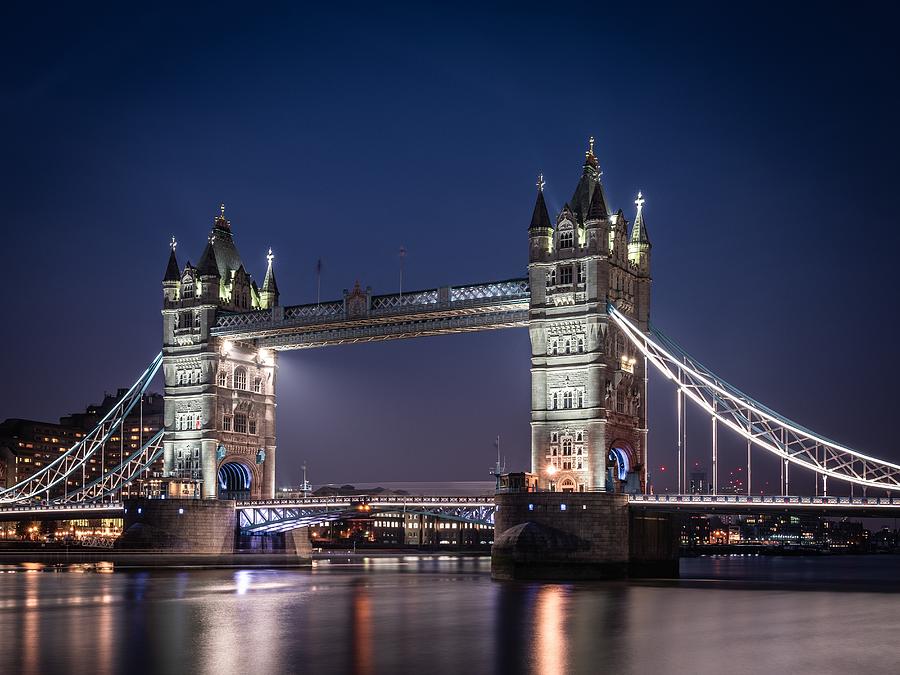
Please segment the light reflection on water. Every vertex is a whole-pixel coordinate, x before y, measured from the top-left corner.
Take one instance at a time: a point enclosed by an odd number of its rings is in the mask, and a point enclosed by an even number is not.
[[[487,559],[459,558],[444,559],[407,557],[343,560],[308,570],[233,570],[122,572],[111,574],[71,574],[34,571],[0,576],[0,671],[14,673],[96,672],[315,673],[500,673],[692,672],[896,672],[895,644],[900,624],[900,557],[705,559],[682,561],[684,579],[674,582],[543,584],[490,582]]]

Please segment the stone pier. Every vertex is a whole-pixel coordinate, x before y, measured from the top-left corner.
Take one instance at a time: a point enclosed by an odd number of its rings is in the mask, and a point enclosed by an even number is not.
[[[630,514],[626,495],[605,493],[515,492],[496,495],[495,540],[492,550],[492,577],[499,580],[522,579],[548,580],[605,579],[643,576],[678,577],[678,549],[677,528],[668,514]]]

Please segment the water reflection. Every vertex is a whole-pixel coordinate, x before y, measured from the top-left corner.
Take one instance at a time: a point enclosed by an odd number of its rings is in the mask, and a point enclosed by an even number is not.
[[[729,562],[726,578],[710,579],[714,572],[725,575],[722,561],[691,561],[694,579],[679,582],[542,584],[490,582],[487,561],[421,559],[320,566],[315,572],[290,570],[222,570],[101,574],[37,571],[0,574],[0,670],[12,673],[96,672],[247,673],[291,672],[372,674],[413,672],[426,674],[652,672],[723,672],[743,663],[748,672],[891,671],[900,619],[895,609],[897,595],[878,589],[896,588],[900,558],[885,556],[828,561],[780,560]],[[807,583],[812,574],[818,579],[841,579],[838,585]],[[727,650],[701,647],[726,642]]]
[[[544,585],[539,589],[536,607],[534,631],[535,655],[535,672],[544,675],[556,675],[567,672],[568,660],[568,649],[567,636],[568,628],[567,613],[569,602],[568,589],[560,585]]]

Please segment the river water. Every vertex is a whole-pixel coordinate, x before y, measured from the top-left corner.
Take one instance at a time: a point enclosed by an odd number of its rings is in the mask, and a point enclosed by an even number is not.
[[[445,558],[434,556],[320,561],[314,570],[212,570],[94,573],[16,571],[0,574],[0,673],[235,673],[257,675],[272,673],[530,673],[900,673],[900,556],[797,558],[733,557],[684,559],[681,580],[560,584],[492,583],[486,558]]]

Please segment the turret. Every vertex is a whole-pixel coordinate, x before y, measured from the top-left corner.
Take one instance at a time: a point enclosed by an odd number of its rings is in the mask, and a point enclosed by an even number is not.
[[[166,304],[175,302],[178,298],[180,282],[180,272],[176,257],[175,251],[177,244],[175,237],[173,235],[170,245],[171,250],[168,262],[162,283],[164,295],[164,301]]]
[[[530,262],[540,261],[548,253],[552,250],[553,227],[550,220],[543,193],[544,182],[542,173],[537,181],[537,197],[529,229],[530,250],[529,257]]]
[[[585,222],[585,239],[584,244],[591,254],[608,255],[608,214],[603,192],[598,183],[592,198]]]
[[[215,232],[210,236],[197,267],[196,273],[200,281],[201,293],[200,297],[202,301],[207,303],[219,301],[220,293],[220,276],[217,258],[213,244],[215,237]]]
[[[260,304],[262,309],[269,309],[277,305],[279,301],[279,293],[274,273],[273,264],[274,256],[270,247],[267,256],[267,269],[261,291],[259,293]]]
[[[650,252],[651,246],[644,221],[642,208],[645,201],[640,190],[634,203],[637,208],[636,215],[628,246],[628,257],[630,262],[637,266],[640,273],[645,276],[649,276],[650,264]]]

